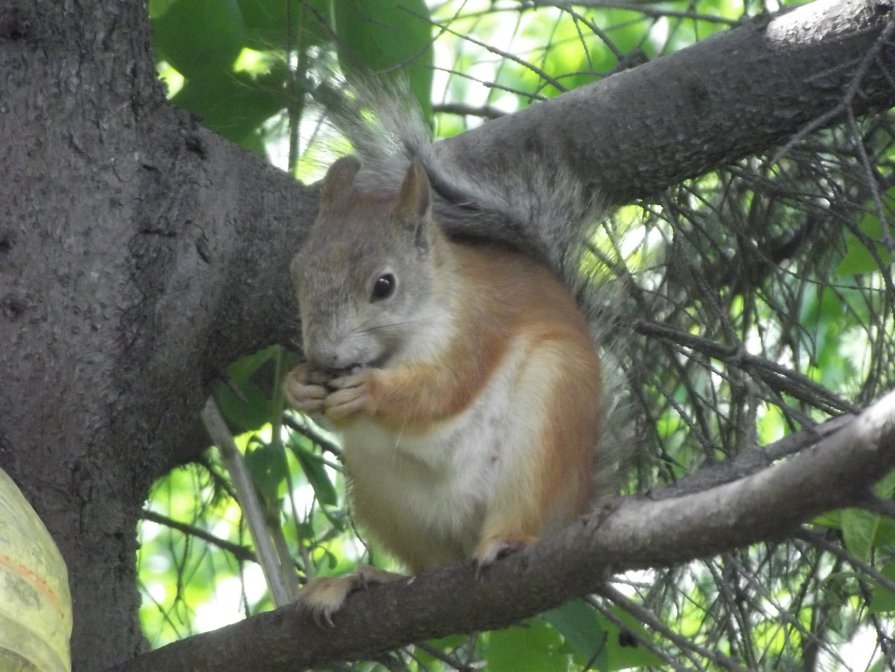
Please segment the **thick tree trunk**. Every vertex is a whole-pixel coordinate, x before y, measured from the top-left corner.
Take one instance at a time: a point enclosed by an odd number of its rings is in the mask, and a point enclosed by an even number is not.
[[[151,472],[134,470],[135,456],[147,452],[148,434],[124,403],[135,361],[127,365],[129,349],[142,338],[132,317],[143,298],[136,282],[132,245],[141,217],[142,178],[139,162],[138,112],[157,104],[161,97],[146,55],[149,36],[140,3],[85,3],[21,0],[0,13],[0,135],[3,139],[0,238],[0,371],[0,464],[17,481],[49,528],[68,563],[75,611],[73,660],[80,671],[133,654],[140,638],[135,618],[134,525]]]
[[[179,457],[172,453],[204,402],[209,383],[223,363],[252,348],[258,325],[288,323],[287,292],[270,292],[266,283],[252,283],[254,268],[268,268],[285,279],[288,256],[269,253],[296,247],[298,227],[266,211],[265,198],[277,199],[281,211],[308,222],[312,202],[291,180],[201,129],[188,117],[168,109],[150,57],[147,12],[143,3],[69,2],[22,0],[0,14],[0,132],[5,177],[0,182],[0,446],[0,466],[14,478],[47,524],[68,563],[74,604],[73,660],[76,671],[94,670],[135,655],[141,642],[136,616],[135,528],[151,482]]]
[[[105,0],[12,0],[0,12],[0,133],[5,174],[0,188],[0,467],[10,473],[46,522],[69,565],[75,610],[73,659],[76,672],[97,670],[132,657],[140,647],[134,570],[135,524],[150,483],[184,455],[178,452],[208,393],[208,384],[228,361],[268,341],[288,339],[297,326],[287,281],[289,259],[311,219],[315,200],[309,191],[218,138],[166,105],[154,75],[145,4]],[[712,99],[719,118],[739,112],[732,125],[692,126],[694,99],[725,85],[708,74],[737,72],[748,44],[770,37],[754,25],[697,48],[711,69],[697,85],[664,88],[661,101],[639,93],[660,68],[697,68],[683,57],[648,65],[527,114],[508,119],[447,145],[445,156],[476,169],[482,158],[498,152],[503,162],[540,148],[545,159],[569,162],[609,193],[642,196],[717,162],[782,141],[842,98],[856,75],[867,92],[849,100],[857,112],[895,101],[895,92],[880,85],[880,63],[891,69],[891,52],[880,51],[864,70],[860,56],[871,51],[888,22],[888,4],[844,2],[835,20],[803,10],[800,21],[787,25],[787,51],[771,53],[762,68],[788,76],[795,98],[809,101],[801,108],[791,101],[781,121],[773,98],[738,89]],[[538,134],[571,129],[556,154]],[[670,127],[659,122],[670,108],[680,113]],[[738,87],[761,87],[763,73]],[[842,67],[828,67],[842,53],[850,54]],[[823,105],[808,104],[823,94]]]

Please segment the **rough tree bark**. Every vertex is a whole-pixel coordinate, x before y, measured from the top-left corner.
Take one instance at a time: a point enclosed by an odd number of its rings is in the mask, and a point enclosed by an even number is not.
[[[151,481],[186,456],[182,448],[217,372],[232,359],[270,341],[290,339],[297,324],[286,280],[290,250],[296,249],[314,213],[315,194],[210,133],[166,104],[153,72],[146,4],[95,0],[11,0],[0,9],[0,158],[5,171],[0,190],[0,466],[14,478],[47,524],[69,565],[75,611],[73,661],[76,672],[98,670],[133,657],[141,645],[136,619],[135,526]],[[754,151],[778,145],[819,118],[827,126],[848,106],[857,114],[895,103],[891,82],[892,48],[880,39],[891,31],[891,4],[883,2],[819,2],[777,20],[745,26],[669,58],[650,63],[444,144],[443,155],[475,172],[483,156],[512,166],[521,153],[537,151],[548,161],[566,162],[617,200],[646,197],[677,180]]]

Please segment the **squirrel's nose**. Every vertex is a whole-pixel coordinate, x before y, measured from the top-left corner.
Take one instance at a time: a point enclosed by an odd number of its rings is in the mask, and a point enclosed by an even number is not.
[[[323,350],[315,347],[313,348],[306,348],[305,353],[307,360],[315,370],[329,370],[337,368],[338,357],[334,352]]]
[[[347,352],[344,344],[334,342],[330,339],[316,337],[312,334],[305,342],[305,356],[313,369],[325,371],[337,371],[350,368],[354,363],[352,353]]]

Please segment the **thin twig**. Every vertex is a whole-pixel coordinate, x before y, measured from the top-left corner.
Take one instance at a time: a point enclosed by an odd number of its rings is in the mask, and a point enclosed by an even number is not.
[[[747,672],[734,660],[721,654],[713,652],[697,644],[692,640],[675,632],[662,623],[652,612],[631,600],[610,585],[607,585],[598,592],[616,605],[670,641],[683,652],[694,652],[721,668],[735,672]],[[691,661],[699,667],[699,663],[691,658]]]
[[[201,539],[230,553],[239,560],[246,561],[259,562],[254,552],[243,546],[218,537],[199,527],[178,521],[151,510],[144,508],[141,515],[143,519],[177,530],[187,535]]]
[[[297,593],[297,582],[291,559],[280,558],[271,537],[268,524],[246,465],[213,398],[210,396],[200,415],[212,440],[219,448],[222,459],[230,474],[237,492],[237,498],[248,523],[249,529],[260,560],[263,571],[274,601],[280,607],[294,602]]]

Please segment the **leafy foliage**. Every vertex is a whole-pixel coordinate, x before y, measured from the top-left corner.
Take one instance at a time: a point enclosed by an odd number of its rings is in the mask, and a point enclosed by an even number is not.
[[[891,278],[895,202],[893,118],[884,114],[795,140],[778,158],[756,157],[679,185],[653,203],[626,206],[605,222],[594,252],[610,259],[612,296],[618,297],[614,386],[638,452],[624,490],[642,492],[867,403],[895,382],[895,291]],[[174,101],[224,136],[305,178],[313,177],[335,141],[322,124],[339,65],[350,80],[361,62],[379,76],[407,72],[414,95],[444,135],[679,49],[765,11],[765,4],[710,0],[629,5],[576,11],[513,2],[392,0],[151,0],[157,62]],[[891,504],[895,481],[890,476],[878,486],[879,509],[834,511],[805,526],[799,536],[672,568],[616,577],[605,594],[569,604],[510,630],[429,642],[389,657],[389,669],[469,669],[482,660],[490,670],[610,670],[667,664],[679,669],[878,669],[894,664],[890,641],[895,605],[895,532]],[[281,526],[300,576],[345,571],[361,556],[382,562],[359,542],[345,506],[338,446],[323,431],[285,409],[277,381],[293,362],[278,346],[233,364],[215,397],[237,435],[269,516]],[[141,567],[145,632],[155,645],[220,623],[221,601],[231,600],[231,618],[270,608],[226,474],[211,451],[203,462],[178,469],[157,484],[142,532]]]

